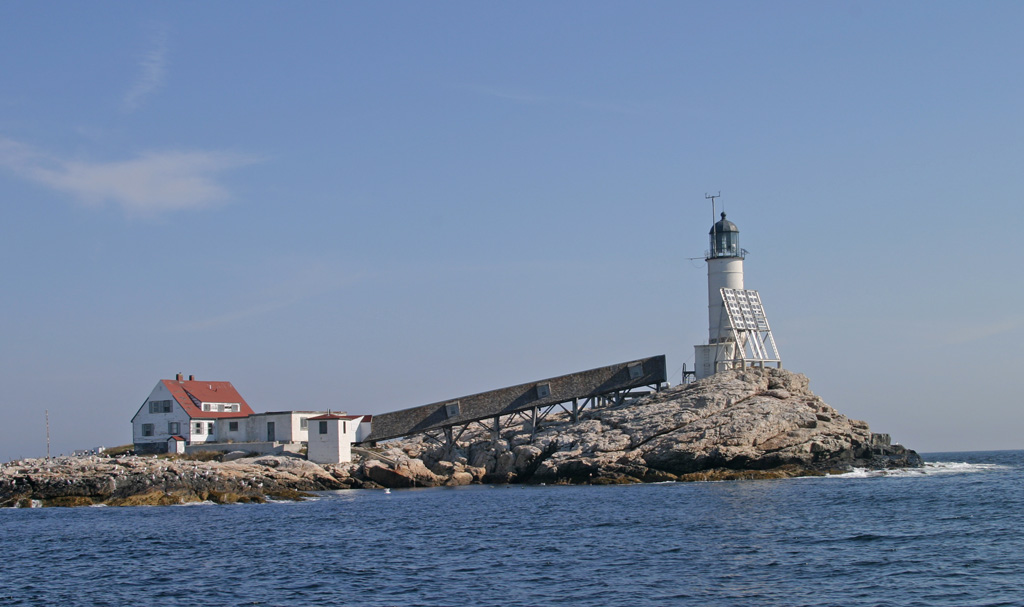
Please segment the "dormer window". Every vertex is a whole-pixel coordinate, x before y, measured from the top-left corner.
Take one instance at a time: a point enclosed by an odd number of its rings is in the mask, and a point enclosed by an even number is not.
[[[540,399],[548,397],[551,395],[551,391],[549,383],[544,383],[536,385],[536,389],[537,397]]]
[[[444,405],[446,416],[447,418],[451,418],[459,416],[460,412],[459,401],[454,401]]]
[[[630,379],[640,379],[643,375],[643,367],[641,362],[636,362],[628,365],[628,370]]]

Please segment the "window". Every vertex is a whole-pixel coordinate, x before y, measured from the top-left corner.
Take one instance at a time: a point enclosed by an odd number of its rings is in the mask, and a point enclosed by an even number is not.
[[[540,398],[545,398],[551,395],[550,384],[546,383],[536,385],[537,397]]]
[[[202,406],[203,411],[211,411],[211,405],[208,403],[204,403]]]
[[[204,424],[201,422],[195,422],[193,425],[193,434],[200,435],[204,433]]]
[[[328,432],[328,425],[327,421],[320,421],[319,424],[319,434],[327,434]]]
[[[229,423],[229,431],[234,432],[238,431],[238,422],[236,421],[232,421],[230,422]]]
[[[642,363],[638,362],[636,363],[631,363],[628,367],[629,375],[630,379],[637,379],[643,376],[643,372]]]
[[[149,401],[149,407],[150,413],[170,413],[172,400],[161,400],[159,401]]]
[[[208,434],[214,434],[214,424],[213,422],[209,422],[208,425]]]
[[[457,417],[460,413],[459,401],[455,401],[446,404],[445,409],[446,417],[450,418]]]
[[[153,436],[154,432],[154,424],[148,423],[146,424],[142,424],[142,436]]]
[[[176,435],[180,433],[180,422],[168,422],[168,434],[172,435]]]
[[[308,418],[304,417],[300,417],[300,430],[308,430]]]

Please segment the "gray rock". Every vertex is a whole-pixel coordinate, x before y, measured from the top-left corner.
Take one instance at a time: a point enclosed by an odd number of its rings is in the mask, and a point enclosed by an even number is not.
[[[755,472],[778,476],[814,474],[860,466],[876,468],[923,465],[915,452],[890,444],[880,435],[873,435],[865,422],[849,419],[825,403],[810,390],[807,377],[781,369],[752,369],[721,373],[692,384],[676,386],[620,406],[584,411],[580,422],[573,425],[565,414],[547,418],[531,442],[528,423],[506,427],[497,443],[484,429],[470,428],[461,436],[455,457],[485,470],[487,482],[634,482],[708,477],[709,471],[730,471],[725,478],[748,478]],[[447,455],[441,447],[416,438],[397,442],[404,451],[420,453],[436,473]],[[735,476],[737,470],[749,476]]]
[[[724,372],[694,383],[667,389],[619,406],[585,410],[575,425],[564,412],[544,419],[534,435],[524,422],[504,426],[496,442],[490,430],[476,424],[463,432],[453,454],[421,436],[388,443],[378,459],[366,459],[358,463],[321,466],[291,454],[236,458],[230,453],[220,462],[135,456],[35,459],[0,465],[0,506],[53,505],[172,503],[209,499],[222,502],[260,500],[268,496],[299,497],[297,492],[351,488],[407,487],[455,485],[484,482],[613,483],[764,478],[814,474],[857,467],[880,468],[917,467],[924,464],[915,452],[893,443],[888,435],[872,433],[867,423],[845,417],[810,391],[806,376],[776,369]]]

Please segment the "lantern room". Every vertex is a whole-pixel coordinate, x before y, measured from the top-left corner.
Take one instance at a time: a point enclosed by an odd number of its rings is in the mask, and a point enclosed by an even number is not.
[[[726,219],[726,213],[722,211],[720,221],[715,223],[709,233],[710,241],[710,248],[708,254],[707,259],[711,259],[727,257],[738,257],[743,258],[745,255],[745,251],[739,247],[739,231],[735,224]]]

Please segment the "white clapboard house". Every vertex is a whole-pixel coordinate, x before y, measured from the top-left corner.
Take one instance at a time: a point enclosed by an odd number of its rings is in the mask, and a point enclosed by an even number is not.
[[[284,451],[298,451],[309,441],[309,419],[331,414],[331,411],[284,411],[255,413],[229,381],[197,381],[191,374],[187,380],[179,372],[173,380],[160,380],[132,419],[134,448],[137,453],[157,453],[208,450],[239,450],[264,453],[278,453]],[[339,451],[339,455],[347,454],[350,443],[360,441],[370,433],[371,416],[346,416],[346,426],[354,426],[352,431],[342,433],[349,444]]]

